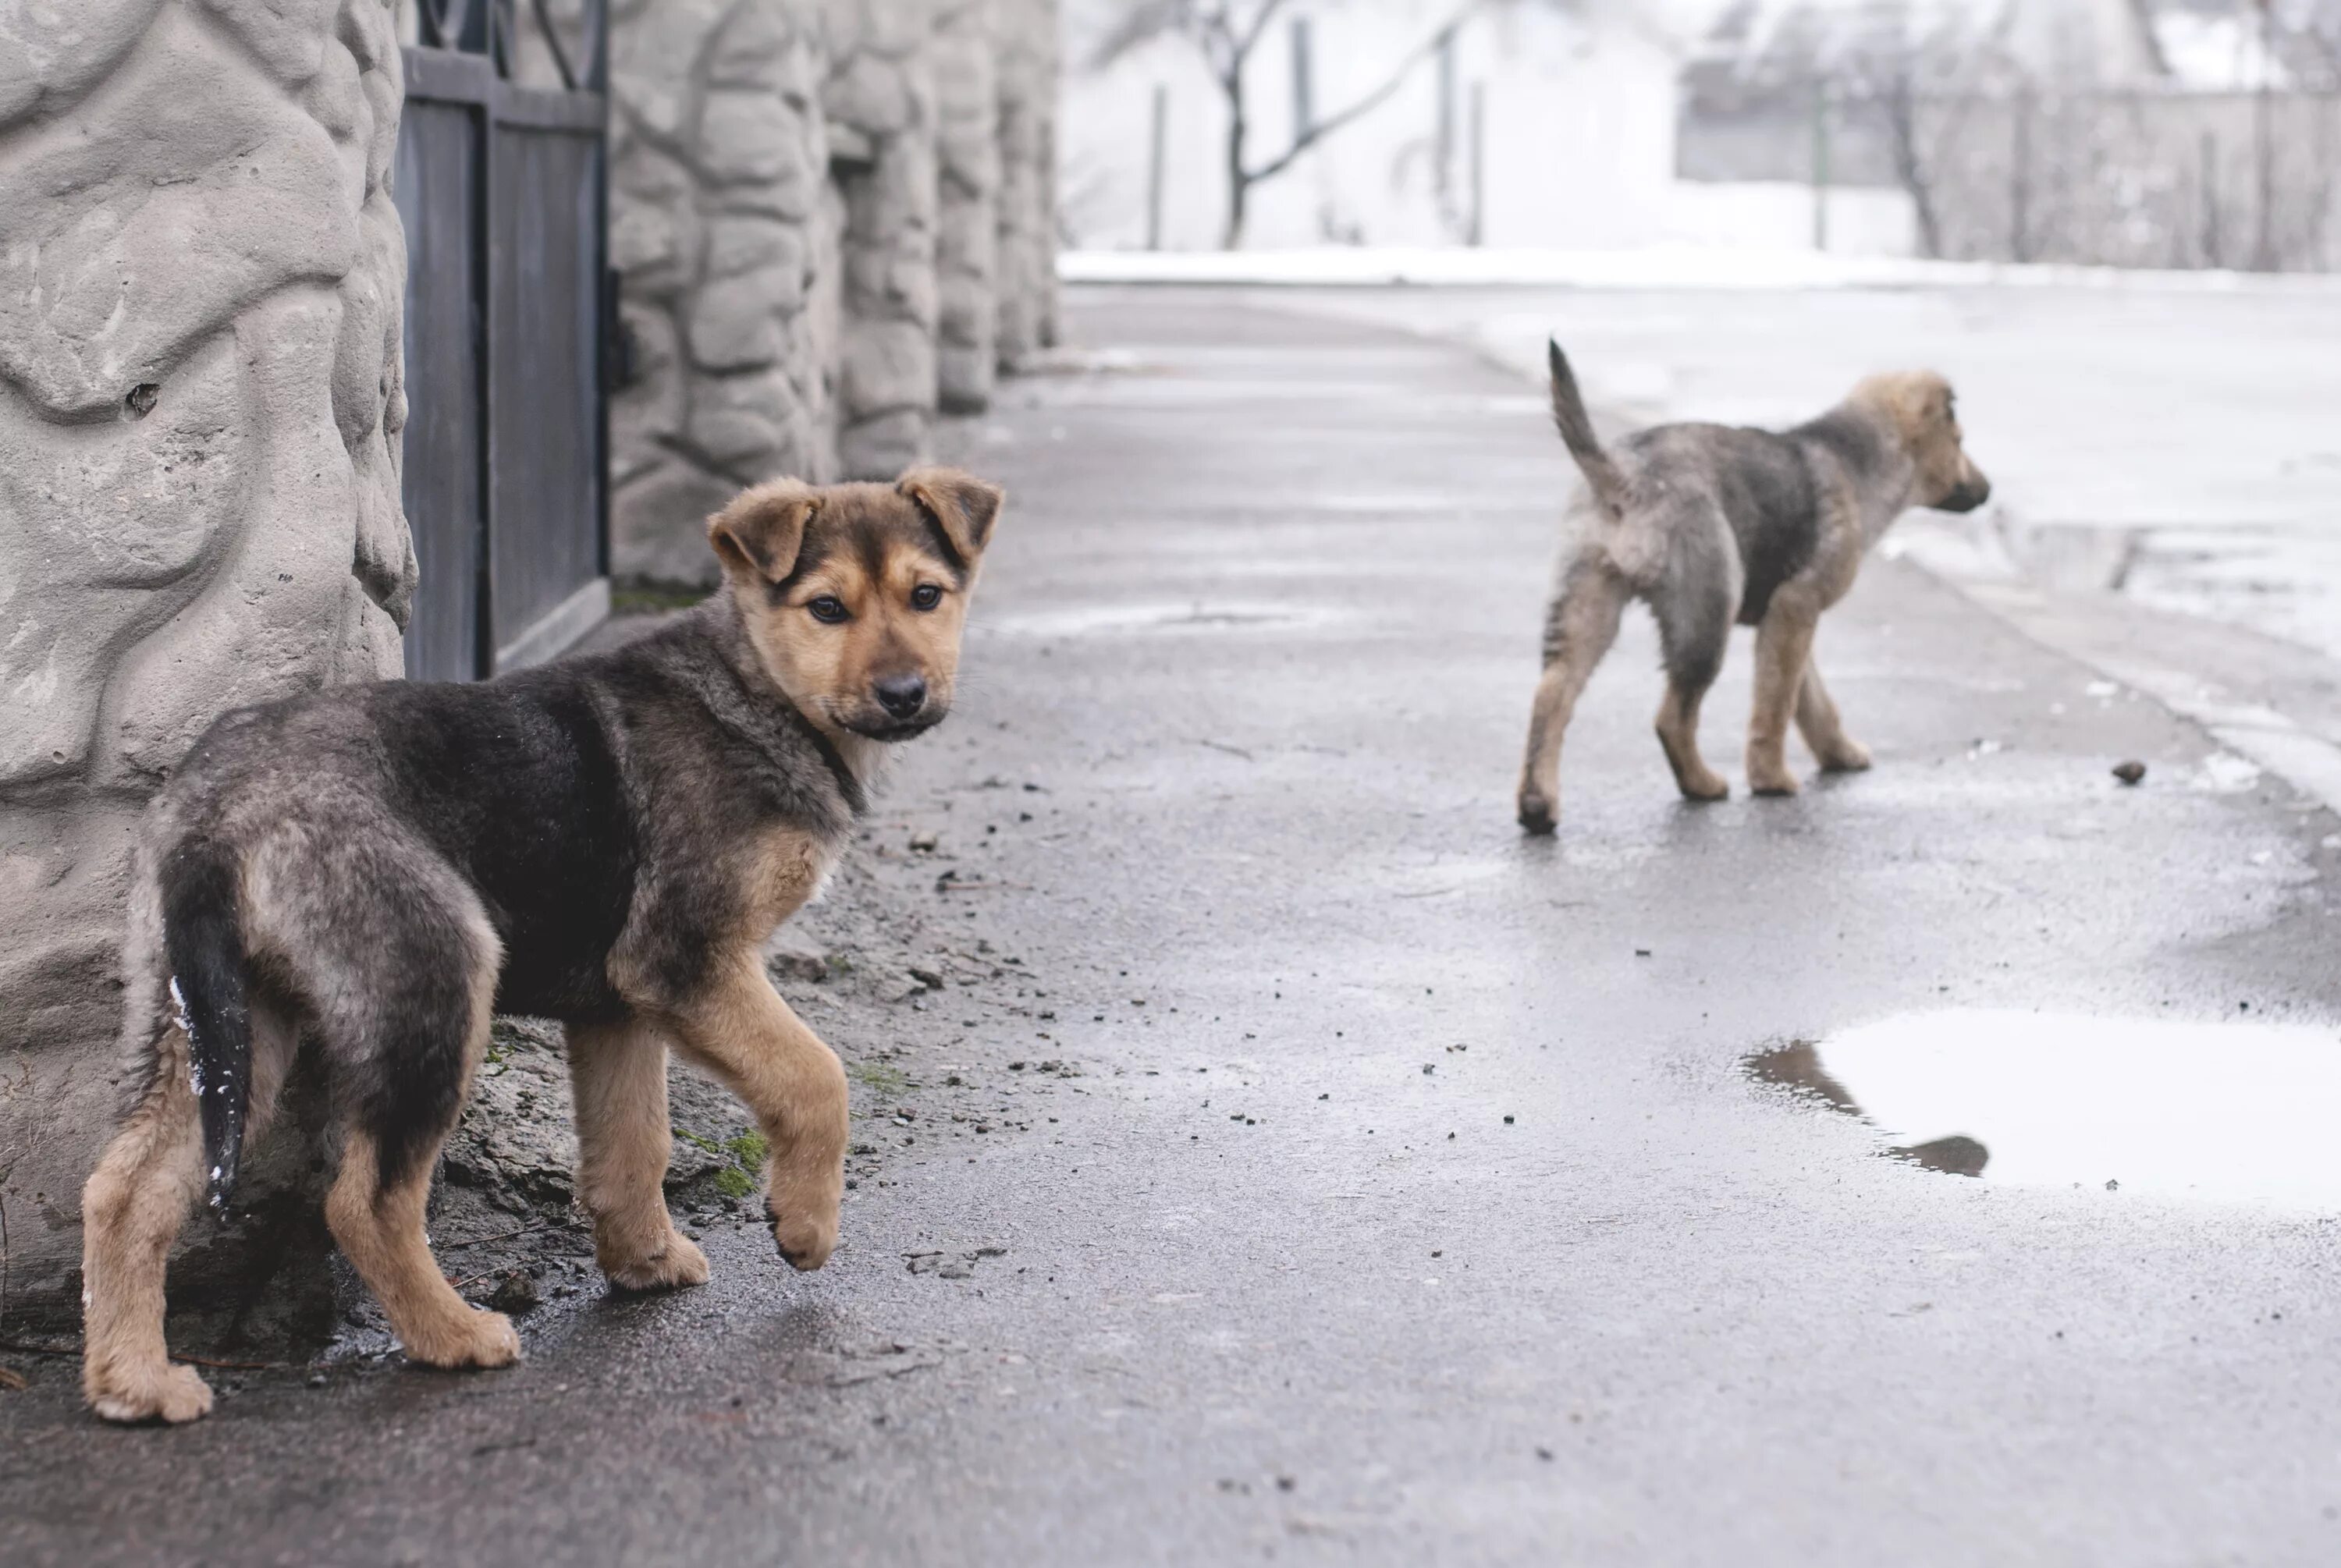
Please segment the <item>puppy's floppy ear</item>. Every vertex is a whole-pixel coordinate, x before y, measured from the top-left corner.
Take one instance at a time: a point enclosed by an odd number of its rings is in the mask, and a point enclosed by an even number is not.
[[[748,489],[708,521],[708,538],[728,575],[777,583],[790,577],[801,551],[807,522],[822,503],[820,492],[800,481],[783,478]]]
[[[930,466],[905,471],[897,482],[897,491],[915,503],[935,522],[964,565],[972,565],[988,543],[1004,498],[1002,490],[956,469]]]

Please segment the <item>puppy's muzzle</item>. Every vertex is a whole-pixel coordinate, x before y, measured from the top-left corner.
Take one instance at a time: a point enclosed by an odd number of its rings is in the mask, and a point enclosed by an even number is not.
[[[1971,470],[1965,473],[1948,493],[1934,504],[1937,510],[1956,513],[1971,512],[1986,503],[1992,493],[1989,481],[1979,471]]]
[[[852,719],[845,720],[847,727],[870,739],[886,741],[909,739],[939,723],[948,711],[948,696],[939,698],[922,675],[908,674],[881,678],[872,683],[868,698]]]
[[[908,674],[884,678],[873,683],[873,694],[889,717],[897,721],[914,719],[927,702],[928,684],[922,675]]]

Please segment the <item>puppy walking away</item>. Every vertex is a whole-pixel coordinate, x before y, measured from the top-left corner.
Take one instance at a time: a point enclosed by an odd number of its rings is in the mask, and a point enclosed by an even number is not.
[[[85,1396],[107,1419],[187,1421],[209,1410],[211,1390],[165,1355],[164,1281],[166,1253],[200,1194],[223,1209],[235,1188],[240,1148],[265,1122],[296,1049],[319,1057],[344,1142],[325,1214],[337,1243],[382,1303],[410,1359],[439,1366],[499,1366],[519,1355],[508,1321],[464,1303],[436,1265],[423,1228],[433,1160],[463,1107],[496,1010],[554,1017],[568,1025],[584,1203],[593,1216],[598,1262],[616,1286],[648,1290],[703,1283],[706,1259],[672,1224],[661,1188],[670,1148],[665,1056],[670,1044],[721,1078],[752,1111],[771,1146],[768,1205],[781,1255],[800,1270],[821,1267],[836,1243],[849,1106],[842,1064],[774,993],[761,958],[769,933],[816,893],[848,835],[884,749],[935,725],[950,708],[964,615],[1002,494],[953,470],[924,469],[892,486],[771,483],[745,492],[709,524],[726,586],[692,613],[629,646],[475,685],[374,684],[229,713],[202,738],[149,810],[137,856],[124,965],[132,1108],[85,1189]]]
[[[1826,770],[1866,769],[1870,753],[1848,735],[1811,657],[1817,619],[1850,589],[1863,557],[1901,513],[1914,505],[1967,512],[1988,499],[1989,482],[1964,452],[1950,385],[1931,372],[1882,375],[1865,380],[1834,410],[1783,433],[1698,423],[1653,427],[1607,449],[1597,438],[1566,357],[1556,342],[1549,347],[1552,410],[1563,441],[1588,482],[1571,511],[1572,544],[1562,561],[1544,632],[1544,672],[1536,694],[1517,803],[1519,824],[1533,834],[1555,830],[1562,736],[1588,678],[1613,642],[1628,600],[1647,601],[1659,621],[1667,688],[1655,729],[1682,794],[1692,800],[1723,799],[1728,786],[1703,760],[1695,739],[1701,702],[1719,671],[1733,622],[1757,627],[1757,670],[1746,756],[1748,787],[1758,795],[1795,794],[1798,787],[1784,759],[1790,716]]]

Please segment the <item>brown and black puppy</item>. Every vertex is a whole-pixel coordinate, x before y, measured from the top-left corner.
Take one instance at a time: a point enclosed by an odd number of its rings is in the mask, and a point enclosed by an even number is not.
[[[768,1205],[780,1253],[799,1269],[819,1268],[836,1243],[849,1107],[841,1063],[774,993],[761,955],[770,933],[817,892],[856,819],[884,749],[938,723],[951,706],[963,619],[1002,494],[953,470],[921,469],[892,485],[771,483],[745,492],[708,525],[727,586],[693,611],[633,644],[476,685],[372,684],[232,713],[207,730],[151,807],[138,849],[124,964],[131,1108],[85,1191],[85,1395],[103,1417],[186,1421],[209,1410],[211,1392],[193,1370],[168,1362],[164,1335],[165,1254],[200,1194],[225,1207],[245,1137],[264,1123],[296,1051],[319,1057],[344,1136],[326,1218],[338,1244],[383,1304],[410,1358],[439,1366],[501,1366],[519,1354],[508,1320],[466,1305],[436,1265],[423,1230],[431,1169],[466,1097],[496,1010],[553,1017],[566,1023],[581,1150],[579,1193],[594,1217],[597,1257],[613,1285],[643,1290],[703,1283],[706,1259],[672,1224],[661,1190],[670,1146],[665,1057],[670,1045],[721,1077],[755,1115],[771,1146]]]
[[[1849,590],[1864,556],[1901,513],[1914,506],[1967,512],[1988,499],[1989,482],[1965,452],[1950,385],[1931,372],[1881,375],[1864,380],[1836,409],[1783,433],[1698,423],[1653,427],[1607,449],[1597,438],[1566,358],[1556,342],[1549,352],[1554,420],[1588,486],[1570,509],[1571,544],[1563,552],[1544,633],[1544,671],[1536,694],[1517,802],[1519,824],[1532,833],[1551,833],[1558,820],[1559,754],[1564,731],[1588,678],[1614,641],[1624,604],[1636,598],[1650,604],[1659,627],[1668,688],[1655,728],[1682,794],[1694,800],[1723,799],[1728,786],[1702,759],[1695,737],[1701,702],[1720,669],[1733,622],[1756,627],[1758,668],[1745,766],[1755,794],[1794,794],[1798,787],[1784,759],[1790,716],[1825,769],[1868,769],[1869,751],[1848,735],[1810,656],[1818,615]]]

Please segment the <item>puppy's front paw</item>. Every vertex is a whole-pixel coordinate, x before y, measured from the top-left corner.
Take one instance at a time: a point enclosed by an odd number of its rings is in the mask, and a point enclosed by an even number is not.
[[[1751,761],[1748,770],[1750,792],[1760,797],[1783,797],[1798,795],[1800,787],[1795,777],[1783,767],[1777,765],[1760,766]]]
[[[1727,780],[1710,770],[1703,769],[1698,772],[1679,774],[1678,779],[1679,787],[1685,799],[1697,802],[1720,801],[1728,798],[1729,789]]]
[[[408,1359],[441,1368],[472,1368],[491,1369],[509,1365],[519,1359],[521,1347],[516,1332],[504,1314],[469,1308],[426,1330],[400,1335]]]
[[[1539,789],[1524,789],[1518,797],[1518,820],[1523,829],[1531,835],[1549,835],[1555,832],[1557,825],[1557,805]]]
[[[660,1245],[640,1256],[625,1259],[605,1258],[601,1261],[606,1277],[615,1288],[633,1292],[662,1291],[705,1285],[710,1276],[709,1265],[702,1248],[671,1226]]]
[[[157,1420],[174,1424],[191,1422],[210,1413],[214,1400],[211,1388],[192,1367],[164,1364],[156,1367],[90,1377],[85,1389],[93,1410],[105,1420],[122,1424]]]
[[[781,1257],[797,1271],[809,1272],[822,1268],[834,1249],[841,1226],[834,1207],[824,1216],[774,1215],[772,1231]]]
[[[776,1161],[772,1170],[768,1203],[776,1245],[782,1258],[799,1271],[811,1271],[822,1267],[835,1247],[839,1233],[842,1176],[842,1165],[823,1164],[812,1173],[792,1180]]]
[[[1848,738],[1842,739],[1820,759],[1824,769],[1832,772],[1846,772],[1868,770],[1872,767],[1872,754],[1865,745]]]

